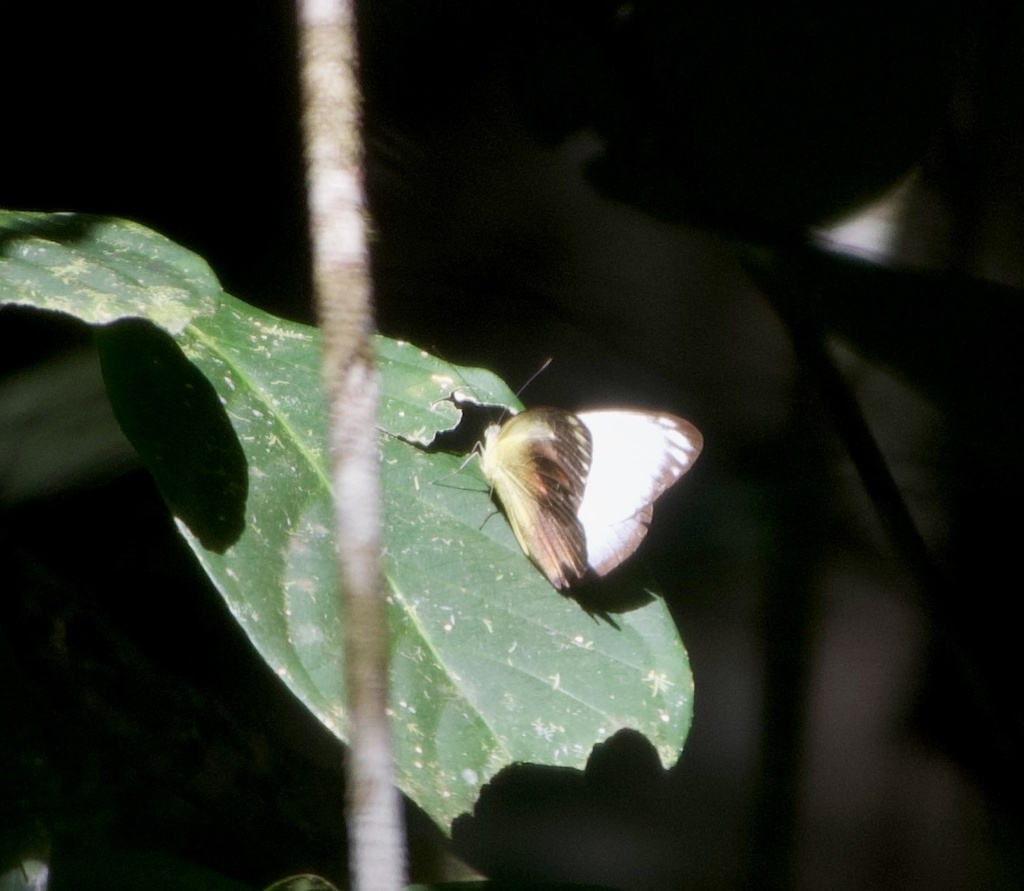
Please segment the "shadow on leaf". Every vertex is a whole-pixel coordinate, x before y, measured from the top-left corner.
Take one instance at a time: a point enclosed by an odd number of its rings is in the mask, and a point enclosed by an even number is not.
[[[120,426],[154,477],[161,492],[174,513],[208,549],[222,553],[238,539],[245,527],[245,506],[248,493],[248,471],[244,452],[212,385],[184,355],[171,337],[150,323],[136,318],[96,329],[96,340],[110,400]]]
[[[452,839],[457,854],[490,877],[508,880],[536,879],[635,885],[638,852],[643,863],[655,873],[663,871],[658,862],[672,828],[668,814],[672,811],[674,794],[653,745],[641,733],[626,728],[593,749],[585,770],[520,763],[501,770],[483,789],[472,814],[463,814],[452,824]]]

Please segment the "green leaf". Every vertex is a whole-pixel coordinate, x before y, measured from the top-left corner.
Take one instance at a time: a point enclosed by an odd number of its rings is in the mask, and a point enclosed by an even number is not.
[[[99,326],[97,340],[112,402],[124,430],[150,468],[197,557],[261,655],[308,708],[340,739],[346,738],[340,615],[331,531],[333,523],[318,331],[262,313],[222,292],[203,260],[132,223],[73,215],[0,214],[0,301],[66,312]],[[379,416],[382,483],[385,495],[384,561],[392,636],[392,703],[399,785],[443,827],[472,806],[483,783],[513,761],[583,768],[592,747],[625,726],[648,736],[667,766],[675,761],[689,729],[693,688],[686,652],[662,600],[615,617],[617,626],[595,621],[572,600],[558,595],[523,554],[503,516],[496,513],[476,463],[420,447],[458,424],[462,411],[451,397],[493,405],[516,405],[514,394],[490,372],[449,365],[408,344],[379,337],[375,341],[385,391]]]

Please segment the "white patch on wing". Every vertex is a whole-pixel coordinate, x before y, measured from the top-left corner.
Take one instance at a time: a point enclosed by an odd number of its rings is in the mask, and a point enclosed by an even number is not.
[[[593,447],[591,466],[578,516],[585,530],[589,563],[599,575],[608,572],[634,552],[645,535],[653,501],[691,467],[702,446],[700,433],[686,421],[666,414],[611,410],[578,413],[579,417],[591,432]]]

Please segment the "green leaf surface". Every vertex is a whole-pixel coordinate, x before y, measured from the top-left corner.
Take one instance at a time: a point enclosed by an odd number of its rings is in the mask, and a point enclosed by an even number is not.
[[[126,433],[150,468],[197,557],[263,658],[302,701],[341,739],[346,737],[342,660],[342,628],[332,542],[333,512],[329,481],[325,406],[321,393],[319,332],[260,312],[222,292],[202,260],[135,224],[77,216],[0,213],[0,301],[66,312],[99,326],[97,338],[112,404]],[[675,762],[690,726],[693,688],[686,654],[663,600],[615,617],[617,626],[594,620],[573,601],[557,594],[524,556],[505,519],[496,512],[476,462],[419,447],[458,423],[461,411],[451,397],[497,405],[516,405],[514,394],[490,372],[452,366],[404,342],[375,339],[384,388],[379,437],[385,506],[384,561],[392,636],[392,703],[399,785],[443,827],[474,803],[482,784],[513,761],[583,768],[592,746],[627,726],[648,736],[666,765]]]

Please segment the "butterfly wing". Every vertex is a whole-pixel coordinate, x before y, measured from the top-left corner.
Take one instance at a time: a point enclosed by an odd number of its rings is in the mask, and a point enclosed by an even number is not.
[[[577,513],[584,529],[589,564],[597,575],[607,574],[633,553],[646,535],[651,520],[654,501],[692,466],[703,446],[702,434],[692,424],[671,414],[612,410],[583,412],[576,415],[590,431],[592,442],[591,463],[583,498]]]
[[[554,409],[530,409],[509,419],[500,427],[493,425],[487,429],[480,459],[483,473],[493,486],[520,545],[556,589],[565,590],[585,577],[589,571],[585,533],[578,515],[591,462],[591,442],[589,430],[575,415]]]

